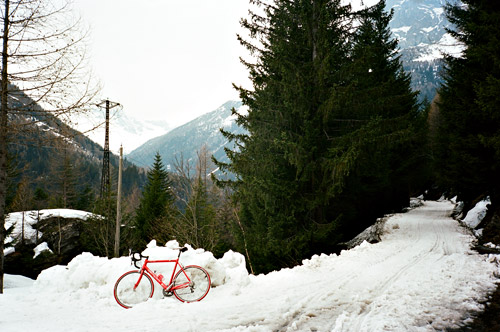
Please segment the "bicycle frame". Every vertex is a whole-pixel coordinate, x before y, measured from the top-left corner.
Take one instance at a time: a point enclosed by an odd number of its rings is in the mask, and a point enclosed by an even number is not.
[[[174,295],[180,302],[193,302],[202,300],[210,290],[211,283],[210,276],[206,270],[199,266],[195,265],[184,266],[180,261],[181,253],[188,251],[187,247],[178,248],[179,254],[176,259],[168,259],[150,260],[148,256],[144,256],[140,253],[136,252],[130,255],[132,263],[137,270],[128,271],[118,278],[114,287],[114,296],[119,305],[127,309],[152,297],[154,293],[154,280],[163,288],[163,296],[168,297]],[[170,278],[167,284],[167,279],[162,275],[151,269],[148,264],[174,263]],[[136,263],[143,262],[140,266]]]
[[[149,258],[145,258],[145,260],[140,270],[140,275],[137,282],[134,286],[134,289],[136,289],[140,282],[144,274],[144,273],[148,273],[161,287],[167,291],[174,291],[174,290],[188,287],[191,283],[189,276],[185,273],[183,265],[179,262],[180,256],[174,260],[149,260]],[[150,264],[161,263],[175,263],[175,265],[170,278],[168,285],[164,283],[162,278],[159,278],[157,274],[146,265]],[[180,267],[180,269],[184,274],[189,282],[184,283],[180,285],[173,286],[172,283],[178,267]]]

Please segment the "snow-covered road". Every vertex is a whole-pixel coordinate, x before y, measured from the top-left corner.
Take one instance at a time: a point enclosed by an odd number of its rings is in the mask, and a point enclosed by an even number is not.
[[[482,308],[478,303],[494,288],[500,271],[497,262],[500,257],[479,255],[469,249],[473,238],[449,216],[454,205],[449,202],[427,202],[422,206],[403,214],[397,214],[388,219],[382,242],[375,244],[364,243],[353,249],[337,255],[314,256],[297,267],[257,276],[248,276],[238,261],[237,254],[228,255],[222,263],[228,273],[221,285],[212,289],[206,298],[199,303],[183,304],[173,298],[155,299],[129,310],[122,309],[114,302],[112,290],[115,277],[130,266],[127,258],[109,260],[88,255],[80,256],[66,268],[56,267],[44,272],[35,283],[7,275],[7,288],[4,295],[0,295],[0,330],[4,332],[31,331],[215,331],[433,331],[456,326],[465,320],[470,312]]]

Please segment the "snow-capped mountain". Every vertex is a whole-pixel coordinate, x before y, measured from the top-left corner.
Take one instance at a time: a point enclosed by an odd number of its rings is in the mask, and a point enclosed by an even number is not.
[[[157,137],[166,133],[172,128],[166,121],[156,119],[152,120],[139,119],[130,115],[125,111],[120,108],[112,108],[110,111],[110,127],[109,140],[110,150],[117,155],[121,144],[125,153],[132,151],[151,138]],[[101,108],[78,117],[75,122],[75,127],[82,132],[88,137],[102,146],[104,146],[105,140],[105,110]]]
[[[399,47],[404,50],[417,47],[424,52],[427,46],[438,44],[446,33],[445,28],[450,26],[444,15],[444,6],[447,0],[388,0],[386,4],[388,8],[394,9],[394,15],[390,25],[392,32],[399,42]],[[430,58],[431,60],[436,58]]]
[[[226,146],[230,148],[228,140],[220,133],[220,127],[233,133],[239,133],[243,130],[238,127],[234,121],[235,117],[231,111],[233,107],[239,113],[246,111],[240,101],[228,101],[215,110],[205,114],[188,123],[174,129],[164,135],[151,139],[127,155],[128,160],[140,166],[148,167],[153,164],[155,153],[159,153],[168,170],[173,170],[176,159],[195,162],[197,157],[196,152],[200,150],[204,144],[210,153],[214,155],[218,160],[226,160],[226,156],[224,150]]]
[[[445,29],[452,28],[445,15],[444,7],[449,0],[386,0],[387,10],[394,9],[394,16],[390,23],[390,27],[394,37],[398,40],[401,57],[405,70],[412,74],[412,88],[421,91],[421,98],[427,97],[430,101],[434,96],[440,81],[439,75],[442,68],[442,59],[444,54],[449,54],[457,56],[462,52],[463,48]]]

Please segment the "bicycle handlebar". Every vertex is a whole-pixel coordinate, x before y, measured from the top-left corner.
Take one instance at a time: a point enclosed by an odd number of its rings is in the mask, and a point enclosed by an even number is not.
[[[131,254],[131,260],[134,266],[139,269],[142,268],[137,265],[137,262],[142,260],[144,258],[149,259],[149,256],[144,256],[139,252],[134,252],[132,253]]]

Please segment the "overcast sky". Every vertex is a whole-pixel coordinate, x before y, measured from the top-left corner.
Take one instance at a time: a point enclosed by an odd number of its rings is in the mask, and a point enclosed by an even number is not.
[[[246,50],[240,45],[236,38],[236,33],[241,30],[239,23],[240,18],[246,15],[249,7],[248,0],[74,0],[74,9],[91,29],[90,47],[91,53],[89,57],[95,74],[103,85],[102,96],[123,105],[123,111],[132,117],[165,121],[175,127],[193,119],[202,114],[215,109],[228,100],[238,99],[238,94],[232,87],[232,83],[250,86],[246,69],[239,63],[239,56],[246,54]]]
[[[172,127],[176,127],[218,107],[227,101],[239,98],[231,83],[251,87],[246,68],[239,62],[239,57],[249,58],[247,51],[236,39],[236,34],[243,32],[238,21],[246,15],[250,7],[249,0],[73,0],[74,8],[91,30],[90,46],[91,52],[89,57],[95,74],[103,85],[102,98],[123,104],[123,112],[132,117],[165,122]],[[379,0],[343,0],[352,3],[354,7],[374,4]]]

